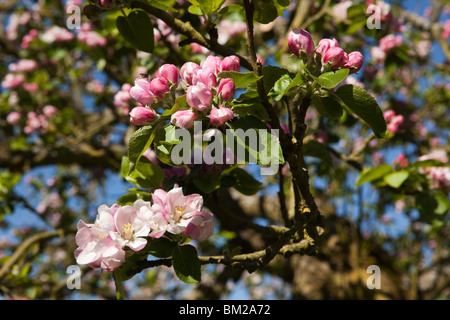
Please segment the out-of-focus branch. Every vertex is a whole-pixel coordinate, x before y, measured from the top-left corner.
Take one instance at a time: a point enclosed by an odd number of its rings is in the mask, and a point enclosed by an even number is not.
[[[47,240],[58,236],[61,237],[64,235],[64,231],[62,229],[58,229],[58,230],[46,232],[39,233],[29,237],[18,247],[10,258],[5,263],[0,270],[0,281],[2,281],[6,275],[10,272],[12,267],[17,263],[18,263],[32,245],[38,242]]]

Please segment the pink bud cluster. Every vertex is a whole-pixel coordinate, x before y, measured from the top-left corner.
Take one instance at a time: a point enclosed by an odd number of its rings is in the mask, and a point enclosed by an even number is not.
[[[228,56],[223,59],[216,56],[209,56],[199,65],[193,62],[188,62],[183,65],[180,70],[180,75],[182,79],[182,85],[186,90],[186,100],[190,109],[181,110],[174,113],[171,118],[171,122],[175,125],[182,128],[187,129],[193,127],[193,121],[200,115],[208,115],[213,126],[220,126],[234,117],[234,113],[231,109],[224,106],[224,102],[233,99],[235,92],[235,85],[232,79],[228,78],[223,78],[219,80],[218,74],[223,71],[240,71],[240,62],[238,56]],[[216,106],[213,105],[216,101]]]
[[[240,62],[238,56],[228,56],[223,59],[215,56],[208,56],[200,65],[193,62],[187,62],[178,70],[174,65],[168,64],[161,66],[156,73],[155,78],[141,77],[136,79],[134,86],[130,89],[129,93],[133,99],[139,102],[141,106],[134,108],[130,113],[132,123],[138,125],[146,125],[159,116],[155,110],[160,107],[170,107],[173,102],[163,103],[173,98],[168,94],[179,85],[186,94],[186,101],[188,108],[183,108],[173,113],[170,120],[173,125],[186,129],[193,127],[194,121],[200,117],[209,117],[212,125],[220,126],[234,117],[233,111],[225,106],[225,102],[232,99],[235,93],[235,85],[232,79],[228,78],[219,79],[218,74],[223,71],[240,71]]]
[[[152,195],[152,203],[140,199],[135,201],[132,206],[120,206],[116,204],[110,207],[102,204],[99,208],[94,224],[87,224],[81,219],[77,226],[76,242],[78,247],[74,253],[77,263],[83,265],[85,264],[95,268],[101,268],[106,271],[112,271],[120,266],[125,260],[125,252],[126,246],[133,251],[139,251],[145,248],[148,238],[161,238],[165,233],[176,234],[183,234],[192,239],[200,241],[207,239],[213,233],[214,227],[213,216],[210,212],[202,210],[203,198],[199,194],[184,195],[181,187],[176,186],[168,192],[161,189],[156,189]]]
[[[375,46],[371,48],[371,55],[373,59],[374,60],[378,63],[383,63],[386,58],[387,53],[391,51],[402,44],[403,43],[403,39],[401,35],[388,34],[379,40],[379,42],[378,46]]]
[[[450,192],[450,167],[425,167],[419,169],[421,173],[426,175],[430,180],[432,188],[443,188],[446,192]],[[419,161],[432,160],[436,160],[440,161],[445,164],[447,164],[449,160],[446,151],[441,149],[431,151],[429,154],[427,154],[422,156],[417,159]]]
[[[384,117],[387,123],[387,129],[394,134],[398,132],[400,128],[404,121],[404,117],[405,116],[396,114],[394,110],[389,110],[385,112],[384,113]]]
[[[176,86],[178,84],[179,74],[177,67],[171,64],[163,64],[158,70],[155,78],[151,79],[146,76],[142,76],[134,80],[134,85],[129,90],[129,95],[140,104],[140,106],[133,108],[130,113],[130,122],[136,125],[146,125],[153,121],[157,116],[157,112],[151,107],[155,104],[163,100],[172,86]]]
[[[291,31],[288,36],[288,43],[290,51],[295,55],[304,59],[307,63],[311,63],[314,57],[321,62],[322,66],[321,72],[339,69],[340,68],[349,68],[351,73],[356,73],[361,69],[364,58],[360,52],[354,51],[347,54],[343,49],[339,47],[338,41],[335,39],[321,39],[316,48],[312,38],[308,31],[296,28]]]
[[[77,34],[77,38],[79,41],[84,43],[91,48],[99,46],[102,47],[106,45],[107,44],[107,40],[98,33],[94,31],[94,26],[92,23],[86,22],[81,25],[81,27]]]

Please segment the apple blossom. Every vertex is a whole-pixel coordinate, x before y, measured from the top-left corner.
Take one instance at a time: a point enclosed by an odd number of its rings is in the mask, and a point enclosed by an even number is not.
[[[193,62],[187,62],[181,67],[180,71],[180,75],[183,80],[189,85],[193,85],[193,80],[197,73],[201,68],[199,65]]]
[[[322,63],[325,68],[330,70],[334,70],[345,65],[348,61],[348,56],[341,47],[331,47],[326,51],[322,57]]]
[[[212,87],[216,87],[217,85],[217,81],[216,76],[214,72],[215,71],[208,67],[207,68],[203,68],[200,70],[198,72],[194,77],[193,80],[193,85],[195,85],[199,82],[201,82],[207,86],[211,88]]]
[[[361,68],[363,64],[364,57],[363,56],[360,52],[356,51],[355,51],[348,53],[348,61],[344,66],[344,67],[351,68],[350,73],[354,73],[358,72]]]
[[[215,126],[220,126],[224,124],[227,121],[233,118],[234,117],[234,113],[231,109],[226,107],[221,106],[218,108],[213,107],[211,111],[209,116],[210,118],[211,124]]]
[[[312,38],[310,34],[306,30],[295,28],[289,33],[288,38],[288,45],[291,52],[295,55],[299,57],[302,52],[308,56],[313,52],[314,48],[314,43]]]
[[[191,107],[196,109],[200,111],[203,111],[211,107],[213,95],[211,90],[208,86],[201,82],[198,82],[196,85],[188,87],[186,97],[187,104]]]
[[[162,78],[156,78],[150,81],[150,90],[154,95],[156,97],[160,99],[163,99],[165,94],[168,92],[169,92],[169,87],[167,82],[168,81]]]
[[[194,240],[202,241],[208,238],[212,235],[214,231],[214,227],[213,214],[207,211],[201,211],[194,215],[190,221],[187,225],[184,232],[186,235]]]
[[[240,61],[238,57],[234,55],[232,55],[224,58],[221,62],[219,66],[219,70],[222,71],[234,71],[239,72],[240,70]]]
[[[329,39],[325,38],[320,40],[316,49],[315,48],[315,52],[323,56],[327,50],[333,47],[339,47],[338,41],[335,39]]]
[[[171,123],[176,126],[184,129],[188,129],[194,126],[194,122],[198,115],[190,109],[183,109],[175,112],[171,117]]]
[[[132,124],[139,125],[147,125],[152,121],[154,120],[156,116],[155,112],[151,109],[147,107],[138,106],[140,107],[138,107],[133,108],[130,112],[130,121]]]
[[[156,101],[156,97],[150,89],[150,80],[146,78],[137,78],[134,82],[135,84],[130,90],[129,92],[132,98],[134,99],[143,105],[150,105],[154,102]]]
[[[225,78],[220,81],[218,89],[218,95],[222,97],[222,99],[227,100],[229,100],[233,98],[235,93],[235,84],[231,78]]]
[[[165,79],[165,80],[169,82],[169,84],[174,84],[178,83],[179,76],[179,72],[177,67],[175,65],[171,64],[165,64],[158,68],[156,75],[156,77]]]

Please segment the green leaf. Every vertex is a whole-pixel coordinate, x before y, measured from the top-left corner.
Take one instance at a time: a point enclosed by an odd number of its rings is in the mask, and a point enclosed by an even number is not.
[[[219,79],[227,78],[231,78],[233,80],[236,89],[245,87],[252,83],[258,81],[261,77],[256,76],[253,72],[247,72],[243,73],[234,71],[224,71],[218,74]]]
[[[171,7],[176,1],[174,0],[150,0],[148,1],[147,1],[150,5],[156,8],[161,10],[166,11],[174,12],[174,13],[178,12],[177,10]]]
[[[133,193],[128,193],[120,197],[116,200],[116,203],[121,206],[125,206],[127,205],[132,206],[133,204],[138,198],[137,194],[132,192]]]
[[[153,140],[155,133],[154,127],[150,126],[143,126],[137,130],[130,136],[128,148],[129,168],[129,172],[127,175],[132,172],[135,168],[136,164],[139,160],[142,155],[150,146]]]
[[[218,11],[225,1],[226,0],[189,0],[189,2],[198,7],[202,10],[204,14],[208,15],[217,11]]]
[[[270,92],[272,88],[273,88],[275,84],[281,77],[290,72],[286,69],[270,65],[262,68],[263,79],[264,85],[266,92]]]
[[[334,88],[345,79],[348,75],[350,71],[348,68],[344,68],[336,71],[332,71],[321,74],[319,77],[313,77],[315,81],[321,85],[323,87],[330,89]]]
[[[327,118],[334,119],[340,119],[343,114],[343,109],[339,102],[337,101],[333,98],[328,96],[322,97],[323,96],[314,95],[312,98],[312,102],[315,107],[319,113],[323,116]]]
[[[188,108],[188,106],[186,100],[186,95],[184,95],[177,98],[176,99],[174,105],[171,109],[166,110],[163,112],[163,116],[170,116],[177,111],[181,109]]]
[[[363,184],[367,182],[370,182],[382,178],[393,171],[391,165],[387,164],[383,164],[381,165],[376,167],[364,169],[359,176],[356,182],[356,187],[358,187]]]
[[[230,172],[230,176],[234,177],[235,182],[233,186],[236,190],[243,194],[248,196],[256,194],[260,190],[262,183],[257,180],[245,170],[241,168],[235,168]]]
[[[332,166],[332,159],[330,155],[328,150],[325,145],[317,141],[311,140],[313,141],[309,141],[303,145],[303,151],[305,156],[309,156],[314,157],[320,159],[327,164],[327,165]]]
[[[434,196],[434,197],[437,202],[437,206],[434,212],[434,213],[438,215],[442,215],[449,212],[450,206],[450,202],[447,197],[447,196],[441,193],[436,193]]]
[[[412,168],[429,167],[450,167],[450,164],[446,164],[438,160],[433,159],[429,159],[429,160],[418,161],[410,164],[409,166],[408,164],[408,168]]]
[[[209,194],[220,187],[221,185],[221,180],[220,176],[214,177],[205,177],[195,176],[192,181],[195,186],[201,191],[206,194]]]
[[[173,251],[177,246],[177,244],[167,238],[162,237],[160,238],[150,238],[146,246],[145,251],[154,256],[158,258],[166,258],[171,256],[173,252]]]
[[[172,262],[174,270],[178,278],[182,281],[188,284],[193,284],[197,283],[201,281],[201,263],[198,257],[197,251],[194,246],[188,245],[184,245],[180,246],[174,246],[172,253]]]
[[[277,80],[268,95],[274,97],[275,100],[278,101],[283,97],[286,91],[286,90],[292,81],[292,80],[289,74],[284,74],[281,78]]]
[[[137,49],[145,52],[152,53],[154,46],[154,41],[153,26],[149,16],[144,11],[136,10],[131,12],[126,16],[118,16],[116,22],[117,28],[122,36],[133,46]]]
[[[202,16],[203,14],[202,9],[194,5],[191,5],[190,7],[189,5],[188,12],[195,15]]]
[[[296,74],[296,75],[289,84],[284,90],[281,97],[279,96],[278,96],[274,98],[277,102],[278,101],[291,90],[291,89],[304,83],[303,79],[303,75],[301,71]]]
[[[400,170],[402,171],[396,171],[391,173],[384,176],[384,181],[390,186],[394,188],[398,188],[407,180],[410,175],[409,171],[405,170]]]
[[[254,20],[262,24],[267,24],[271,22],[277,18],[279,13],[278,12],[276,5],[275,5],[273,0],[254,0],[254,9],[255,7],[254,16]]]
[[[175,134],[176,127],[171,124],[166,124],[163,129],[157,131],[155,135],[154,144],[154,148],[157,156],[160,161],[169,165],[173,165],[171,158],[171,151],[173,147],[177,144],[181,142],[181,140],[176,139]]]
[[[238,11],[242,11],[243,9],[242,5],[236,4],[230,4],[230,5],[223,7],[218,13],[218,17],[220,18],[232,12]]]
[[[150,161],[142,161],[142,160],[137,163],[134,171],[130,175],[125,178],[128,181],[135,184],[140,187],[145,188],[157,188],[161,186],[164,180],[164,176],[163,169],[159,166],[149,162]]]
[[[230,132],[235,138],[238,145],[237,148],[244,148],[245,152],[245,159],[238,159],[238,161],[246,161],[262,165],[266,165],[276,160],[279,163],[284,163],[284,160],[282,152],[278,139],[272,131],[268,128],[266,124],[256,117],[250,116],[245,116],[247,117],[240,118],[231,124],[231,128]]]
[[[374,98],[369,93],[359,86],[353,85],[345,85],[340,87],[339,87],[336,93],[346,106],[349,109],[363,120],[370,126],[377,138],[384,138],[386,134],[386,124],[383,113]]]

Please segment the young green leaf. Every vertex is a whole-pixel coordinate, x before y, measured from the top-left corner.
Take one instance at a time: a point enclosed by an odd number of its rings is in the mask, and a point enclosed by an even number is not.
[[[128,174],[132,172],[135,168],[136,164],[139,160],[142,155],[150,146],[153,140],[155,132],[154,127],[150,126],[143,126],[137,130],[130,136],[128,148],[129,168],[129,172]]]
[[[218,11],[225,1],[226,0],[189,0],[192,4],[201,9],[204,14],[208,15],[217,11]]]
[[[230,78],[233,80],[236,89],[245,87],[252,83],[258,81],[261,77],[256,76],[253,72],[247,72],[243,73],[234,71],[224,71],[220,73],[219,72],[218,77],[221,79],[226,78]]]
[[[323,87],[330,89],[334,88],[345,79],[348,75],[350,70],[346,68],[344,68],[336,71],[332,71],[321,74],[319,77],[314,77],[314,80],[318,83]]]
[[[382,178],[393,171],[391,165],[387,164],[382,164],[382,165],[375,167],[371,168],[367,168],[362,171],[356,182],[356,187],[358,187],[363,184],[367,182],[370,182]]]
[[[370,126],[377,138],[384,138],[386,134],[386,123],[382,112],[376,101],[369,93],[359,86],[353,85],[345,85],[338,88],[336,92],[337,95],[349,109],[363,120]]]
[[[408,170],[403,170],[399,171],[393,172],[384,176],[384,181],[390,186],[394,188],[399,188],[408,178],[410,174]]]

